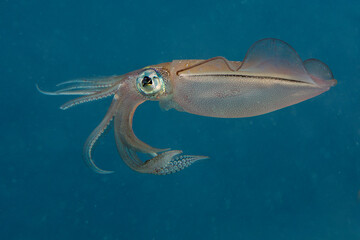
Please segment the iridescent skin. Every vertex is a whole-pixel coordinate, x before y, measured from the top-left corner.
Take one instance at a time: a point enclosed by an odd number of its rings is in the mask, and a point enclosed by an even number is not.
[[[137,172],[163,175],[179,171],[199,160],[209,158],[204,156],[181,155],[182,151],[154,148],[138,139],[132,129],[132,121],[135,110],[139,105],[148,100],[159,101],[161,108],[168,109],[174,108],[178,110],[209,117],[232,118],[250,117],[267,113],[292,105],[316,96],[328,90],[335,85],[336,81],[327,65],[316,59],[308,59],[303,63],[293,48],[283,41],[275,39],[264,39],[253,44],[242,62],[229,61],[222,57],[217,57],[206,60],[177,60],[148,67],[119,76],[85,80],[75,80],[58,84],[66,88],[53,92],[38,91],[48,95],[85,95],[61,105],[62,110],[83,103],[113,96],[113,100],[103,120],[87,139],[83,152],[86,163],[96,172],[105,174],[113,172],[104,170],[96,166],[92,158],[94,145],[113,119],[117,148],[120,156],[129,167]],[[144,163],[140,160],[136,153],[144,153],[152,157]]]

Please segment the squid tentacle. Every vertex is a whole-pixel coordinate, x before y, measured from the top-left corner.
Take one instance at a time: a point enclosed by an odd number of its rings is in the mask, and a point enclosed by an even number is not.
[[[88,89],[91,91],[96,91],[96,92],[100,91],[105,88],[108,88],[112,86],[112,84],[103,84],[93,85],[79,84],[75,84],[77,85],[70,86],[63,89],[58,90],[55,92],[53,93],[67,93],[76,91],[80,90],[84,90]]]
[[[117,109],[117,113],[115,116],[114,125],[115,137],[116,141],[120,141],[126,145],[130,147],[136,151],[154,156],[156,156],[156,153],[165,151],[170,149],[165,149],[155,148],[145,143],[136,137],[134,133],[132,128],[132,124],[134,113],[136,109],[140,104],[144,102],[144,98],[131,98],[127,93],[127,89],[120,89],[120,99],[121,103],[119,108]]]
[[[115,112],[116,114],[116,109],[118,108],[120,103],[117,99],[117,97],[114,97],[114,99],[105,116],[99,125],[95,128],[87,139],[84,145],[83,153],[84,159],[88,166],[93,170],[98,173],[103,174],[108,174],[113,173],[113,171],[103,170],[98,167],[95,163],[92,158],[92,153],[94,149],[94,146],[97,141],[103,134],[110,124],[114,117]]]
[[[109,84],[111,85],[121,80],[122,76],[116,75],[108,77],[102,77],[86,79],[77,79],[66,81],[59,83],[55,86],[59,86],[71,84],[81,84],[79,83],[86,84],[90,84],[94,85],[101,84]]]
[[[85,95],[64,103],[60,108],[64,110],[79,104],[97,100],[114,95],[113,100],[105,116],[100,123],[92,132],[85,142],[83,149],[83,154],[84,160],[89,167],[96,172],[102,174],[109,174],[114,172],[112,171],[104,170],[98,167],[95,163],[92,156],[96,143],[108,128],[114,119],[114,126],[116,145],[119,153],[123,161],[132,169],[141,173],[149,173],[157,175],[164,175],[174,173],[187,167],[199,160],[209,158],[204,156],[181,155],[182,151],[178,150],[161,149],[152,147],[137,138],[132,129],[132,122],[134,113],[137,107],[146,100],[142,96],[132,93],[129,85],[122,82],[123,77],[116,76],[114,77],[85,80],[81,79],[73,80],[58,84],[57,86],[65,86],[62,89],[52,92],[42,90],[36,85],[39,92],[48,95]],[[136,153],[144,153],[149,155],[153,158],[143,162]]]
[[[180,150],[172,150],[160,154],[152,159],[148,160],[140,167],[139,172],[147,173],[151,173],[157,175],[166,175],[178,172],[188,167],[198,160],[208,159],[209,157],[205,156],[185,155],[179,155],[183,152]]]
[[[133,115],[138,105],[139,105],[144,101],[141,99],[132,99],[122,94],[120,107],[116,115],[115,114],[114,126],[116,145],[120,156],[125,163],[132,169],[141,173],[149,173],[157,175],[164,175],[174,173],[183,169],[189,166],[195,162],[202,159],[206,159],[209,157],[203,156],[179,155],[183,152],[179,150],[157,149],[150,146],[138,139],[133,132],[132,127],[132,123]],[[152,156],[152,158],[144,162],[143,163],[137,155],[137,152],[145,153]],[[158,152],[163,152],[159,154]]]
[[[161,153],[146,161],[142,162],[136,154],[136,152],[134,149],[120,141],[116,141],[117,147],[120,155],[123,161],[133,170],[141,173],[145,173],[157,175],[166,175],[178,172],[188,167],[194,163],[199,160],[207,159],[210,158],[206,156],[186,155],[181,155],[182,151],[180,150],[172,150]]]
[[[113,77],[90,80],[73,80],[57,84],[57,86],[67,85],[71,84],[72,85],[54,92],[45,91],[39,88],[40,87],[36,84],[38,91],[44,94],[49,95],[86,95],[67,102],[60,107],[63,110],[67,109],[73,106],[83,103],[101,99],[107,97],[114,95],[118,90],[122,83],[120,82],[122,77]],[[118,107],[119,101],[117,101],[118,97],[115,97],[112,103],[105,116],[99,125],[95,128],[87,139],[84,145],[83,152],[84,159],[88,166],[96,172],[104,174],[112,173],[112,171],[103,170],[96,166],[92,158],[92,153],[94,149],[94,146],[97,141],[104,133],[112,121]]]
[[[87,79],[78,79],[62,82],[55,85],[58,87],[66,85],[61,89],[52,92],[50,91],[45,91],[39,88],[39,87],[36,83],[36,87],[38,91],[46,95],[89,95],[94,93],[99,92],[105,89],[113,86],[120,82],[123,78],[123,76],[117,76],[116,76]]]
[[[60,90],[52,92],[43,90],[36,84],[35,87],[36,85],[37,90],[41,93],[45,95],[89,95],[97,92],[96,91],[95,89],[86,89],[70,91],[62,91]]]
[[[108,97],[114,95],[121,85],[121,83],[116,83],[118,84],[109,85],[105,85],[105,84],[97,86],[95,85],[90,85],[86,87],[79,85],[68,88],[63,89],[53,92],[43,91],[45,90],[40,89],[38,85],[36,85],[38,91],[46,95],[85,95],[85,96],[73,99],[60,106],[60,109],[65,110],[76,105],[83,103],[97,100]]]
[[[118,109],[122,109],[127,106],[122,99],[126,96],[118,96],[121,94],[119,90],[115,95],[113,100],[105,116],[101,122],[93,131],[87,139],[84,145],[83,153],[84,159],[88,166],[93,170],[98,173],[103,174],[109,174],[114,172],[112,171],[104,170],[98,167],[95,163],[92,157],[93,152],[95,144],[98,140],[103,134],[110,124],[114,118],[114,116],[116,120],[118,116],[122,116],[122,114],[118,112]],[[122,144],[123,147],[119,151],[122,158],[123,158],[126,163],[125,159],[133,159],[127,163],[132,169],[138,169],[143,163],[136,154],[134,147],[127,147]],[[142,147],[147,146],[146,151],[144,149],[143,151],[151,155],[156,156],[158,151],[163,151],[160,149],[154,148],[144,143],[137,139],[141,144]],[[116,121],[115,119],[115,130],[116,128]],[[131,133],[134,134],[131,129]]]
[[[65,110],[71,107],[87,102],[89,102],[105,98],[114,95],[120,86],[122,84],[119,84],[111,87],[99,92],[95,92],[89,95],[71,100],[60,106],[60,109]]]

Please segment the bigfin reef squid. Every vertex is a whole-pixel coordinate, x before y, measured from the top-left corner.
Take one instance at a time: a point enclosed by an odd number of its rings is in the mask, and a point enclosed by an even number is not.
[[[119,155],[130,168],[138,172],[160,175],[165,175],[179,171],[200,160],[209,158],[205,156],[189,155],[183,155],[181,150],[174,150],[154,148],[136,137],[132,128],[133,115],[137,107],[145,101],[158,101],[163,109],[173,109],[203,116],[222,118],[240,118],[261,115],[307,100],[327,91],[337,83],[327,65],[316,59],[309,59],[303,62],[292,47],[281,40],[268,38],[255,42],[249,49],[243,61],[230,61],[222,57],[216,57],[205,60],[177,60],[146,67],[123,75],[90,79],[81,79],[63,82],[56,86],[62,89],[52,92],[45,91],[36,86],[40,92],[47,95],[81,95],[59,107],[64,110],[82,103],[98,100],[107,97],[112,97],[112,102],[105,116],[101,122],[92,132],[84,144],[83,153],[86,164],[97,173],[108,174],[114,172],[99,168],[95,163],[92,156],[95,143],[113,120],[116,143]],[[139,158],[139,153],[147,155],[150,159],[144,162]]]

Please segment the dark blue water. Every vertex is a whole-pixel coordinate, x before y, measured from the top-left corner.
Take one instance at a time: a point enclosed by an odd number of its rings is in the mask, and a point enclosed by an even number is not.
[[[360,1],[235,1],[68,1],[2,1],[0,5],[0,56],[1,102],[0,239],[202,239],[351,240],[360,239],[360,91]],[[320,59],[329,65],[339,83],[328,92],[308,101],[262,116],[243,119],[220,119],[201,117],[172,110],[167,112],[161,111],[156,103],[143,103],[135,114],[134,129],[139,138],[154,146],[180,149],[189,154],[209,155],[212,159],[198,163],[179,173],[167,176],[144,175],[131,171],[121,160],[117,153],[112,132],[107,135],[98,146],[94,156],[101,168],[116,170],[115,174],[105,176],[96,174],[86,167],[81,158],[82,146],[87,137],[102,119],[110,103],[110,99],[82,105],[63,112],[58,107],[70,98],[43,96],[36,91],[35,82],[47,89],[52,89],[56,83],[76,78],[121,74],[149,65],[179,59],[204,59],[221,55],[232,60],[242,60],[249,46],[254,42],[265,37],[279,38],[291,44],[303,59],[314,57]]]

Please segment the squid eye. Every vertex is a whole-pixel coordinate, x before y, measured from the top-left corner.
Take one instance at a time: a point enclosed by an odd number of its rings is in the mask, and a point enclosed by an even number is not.
[[[163,93],[165,89],[164,83],[162,77],[158,72],[153,69],[148,69],[144,71],[137,77],[136,84],[138,89],[142,95],[150,97],[155,97],[159,94]]]
[[[146,76],[143,76],[145,77],[141,80],[143,81],[141,82],[143,87],[145,87],[145,86],[153,84],[152,79],[150,77]]]

